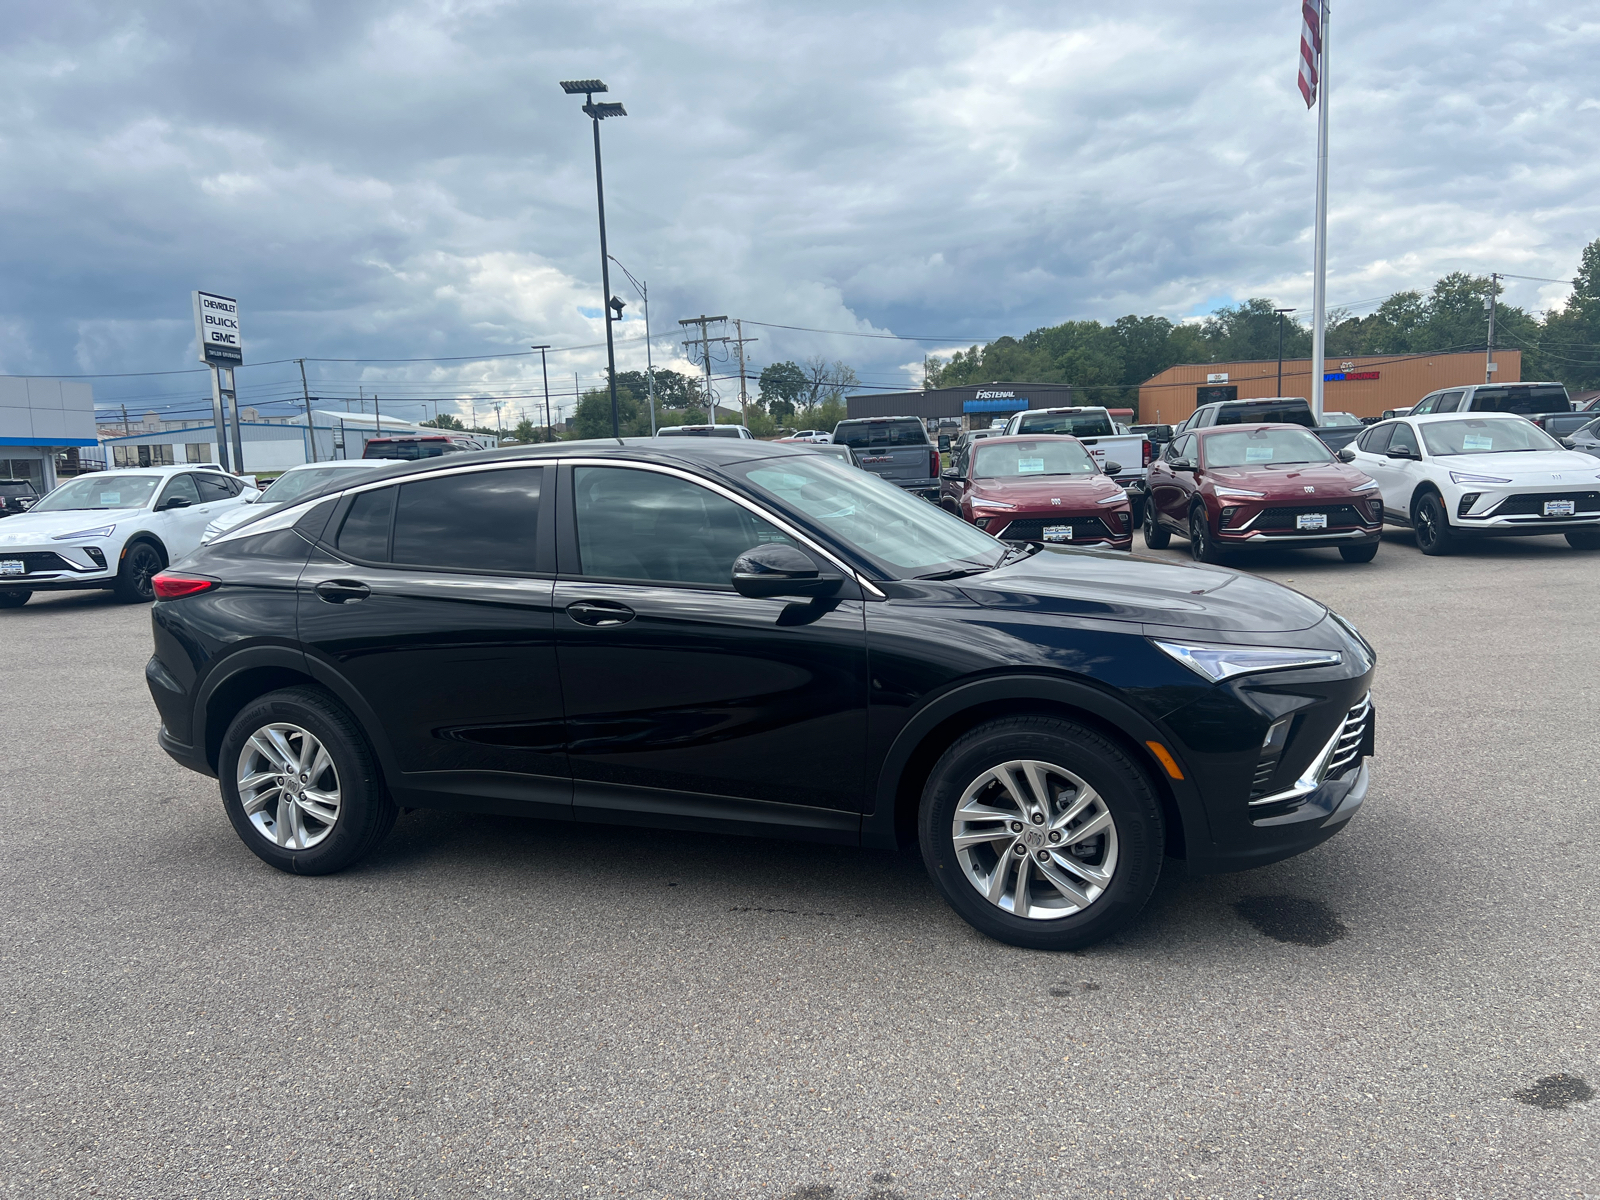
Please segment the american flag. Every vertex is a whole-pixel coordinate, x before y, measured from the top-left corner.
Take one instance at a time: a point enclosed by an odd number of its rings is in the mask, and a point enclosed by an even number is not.
[[[1320,0],[1302,0],[1302,25],[1298,83],[1308,109],[1316,103],[1321,66],[1322,45]]]

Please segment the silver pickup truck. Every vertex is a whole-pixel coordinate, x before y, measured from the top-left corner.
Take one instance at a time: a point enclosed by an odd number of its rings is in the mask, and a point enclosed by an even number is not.
[[[1129,491],[1135,524],[1141,520],[1147,469],[1152,456],[1151,442],[1141,434],[1118,434],[1108,410],[1103,407],[1084,406],[1019,411],[1010,418],[1005,429],[1005,435],[1054,434],[1075,436],[1083,443],[1103,471],[1109,462],[1121,468],[1114,473],[1115,481]]]
[[[898,486],[937,501],[939,486],[940,456],[937,447],[930,442],[921,419],[915,416],[847,419],[838,423],[833,432],[832,442],[849,446],[856,454],[860,467]]]

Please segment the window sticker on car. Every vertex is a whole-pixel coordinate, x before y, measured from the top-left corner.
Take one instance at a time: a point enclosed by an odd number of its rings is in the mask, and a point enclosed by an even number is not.
[[[1043,457],[1036,458],[1018,458],[1018,474],[1037,473],[1043,473],[1045,469],[1045,461]]]
[[[98,498],[100,506],[115,506],[120,504],[121,496],[120,492],[109,492],[101,491]]]
[[[1493,449],[1493,440],[1491,435],[1475,434],[1465,434],[1463,440],[1463,449],[1470,451],[1487,451]]]
[[[1246,463],[1269,462],[1273,460],[1273,446],[1246,446]]]

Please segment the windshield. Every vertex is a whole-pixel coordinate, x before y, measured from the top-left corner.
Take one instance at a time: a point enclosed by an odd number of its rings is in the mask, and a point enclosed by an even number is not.
[[[162,479],[156,476],[90,475],[76,479],[57,488],[45,498],[34,505],[30,512],[133,508],[143,507],[149,500]]]
[[[1433,455],[1451,455],[1562,450],[1560,444],[1532,423],[1520,420],[1459,419],[1447,421],[1421,423],[1421,432],[1426,449]]]
[[[1258,429],[1209,435],[1201,439],[1201,449],[1204,465],[1210,468],[1220,468],[1264,465],[1326,463],[1333,461],[1333,456],[1322,441],[1314,435],[1301,429]]]
[[[1090,455],[1079,442],[1065,438],[1049,438],[1031,442],[1006,442],[981,444],[975,448],[973,477],[977,479],[1005,479],[1041,476],[1094,475],[1097,469]]]
[[[1216,425],[1269,423],[1291,423],[1309,427],[1315,426],[1308,402],[1302,400],[1293,403],[1263,404],[1246,403],[1235,406],[1223,406],[1218,412]]]
[[[286,473],[268,485],[256,503],[260,505],[277,505],[290,502],[310,493],[339,478],[349,476],[360,469],[351,467],[324,467],[319,469],[294,470]]]
[[[1044,413],[1023,415],[1019,420],[1017,434],[1059,434],[1082,437],[1114,436],[1114,432],[1108,416],[1104,413]]]
[[[1324,414],[1323,425],[1327,427],[1356,427],[1362,424],[1359,418],[1347,413],[1328,412]]]
[[[874,446],[928,446],[928,438],[920,422],[916,420],[902,421],[883,421],[843,422],[836,426],[833,436],[834,443],[859,448]]]
[[[1007,551],[1000,542],[945,511],[873,475],[819,456],[797,454],[777,461],[765,459],[730,468],[757,489],[808,519],[839,541],[881,566],[890,576],[923,578],[959,571],[984,570],[997,564]]]
[[[7,481],[0,481],[0,497],[14,498],[19,497],[29,497],[37,494],[31,483],[27,481]]]
[[[413,460],[441,456],[448,453],[462,452],[464,448],[447,442],[435,441],[421,442],[417,441],[385,442],[369,441],[363,453],[363,459],[380,459]]]

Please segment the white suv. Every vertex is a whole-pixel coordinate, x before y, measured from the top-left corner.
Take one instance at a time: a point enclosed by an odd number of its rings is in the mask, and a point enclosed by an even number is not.
[[[1418,547],[1429,556],[1448,553],[1460,540],[1471,537],[1563,534],[1574,549],[1600,549],[1600,465],[1592,456],[1567,448],[1521,415],[1491,412],[1429,414],[1370,425],[1339,457],[1361,468],[1379,484],[1386,523],[1414,529]]]
[[[124,603],[148,602],[155,596],[151,578],[169,564],[198,549],[207,522],[261,494],[225,472],[199,467],[161,467],[118,470],[81,475],[61,484],[27,511],[0,522],[0,608],[21,607],[35,591],[110,588]]]

